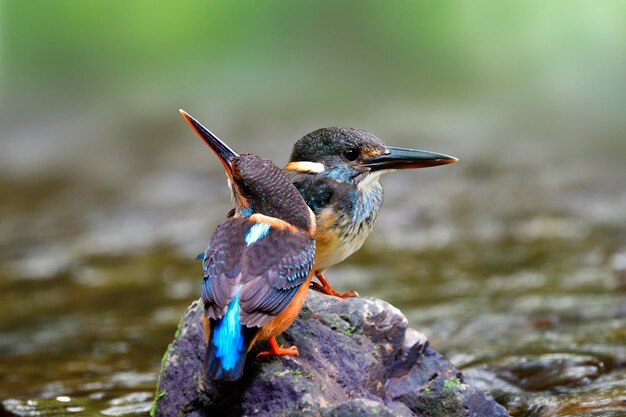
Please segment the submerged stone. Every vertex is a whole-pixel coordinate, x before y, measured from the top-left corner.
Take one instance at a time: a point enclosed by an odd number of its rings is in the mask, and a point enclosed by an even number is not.
[[[311,291],[298,318],[279,341],[287,345],[297,344],[300,355],[255,359],[255,354],[266,346],[262,341],[249,353],[242,380],[234,382],[204,381],[201,374],[204,345],[201,321],[202,302],[196,301],[190,306],[182,319],[176,336],[164,358],[151,415],[156,416],[277,416],[303,415],[325,417],[360,416],[438,417],[475,416],[508,416],[507,411],[490,397],[476,388],[466,384],[462,374],[446,359],[430,347],[424,335],[408,327],[407,320],[399,310],[384,301],[368,298],[350,298],[343,300]]]

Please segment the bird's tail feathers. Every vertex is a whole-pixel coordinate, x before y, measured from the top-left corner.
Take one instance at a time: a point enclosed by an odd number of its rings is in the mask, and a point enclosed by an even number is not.
[[[211,330],[206,349],[205,358],[205,377],[210,380],[216,380],[233,381],[239,379],[242,375],[246,359],[247,353],[254,338],[259,330],[257,327],[248,328],[239,322],[238,312],[238,305],[230,305],[225,315],[219,319],[210,319],[210,326]]]

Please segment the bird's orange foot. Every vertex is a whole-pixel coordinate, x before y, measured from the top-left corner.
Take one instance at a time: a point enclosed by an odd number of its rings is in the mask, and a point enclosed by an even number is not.
[[[355,291],[349,291],[344,293],[340,293],[335,290],[330,284],[326,278],[321,274],[315,275],[321,283],[311,282],[311,287],[316,290],[320,292],[328,295],[335,296],[341,298],[353,297],[357,297],[360,295]]]
[[[279,346],[275,338],[276,337],[269,337],[268,341],[270,345],[270,349],[261,352],[257,354],[256,359],[269,356],[280,356],[284,355],[297,356],[300,355],[296,346],[292,346],[288,348],[286,348]]]

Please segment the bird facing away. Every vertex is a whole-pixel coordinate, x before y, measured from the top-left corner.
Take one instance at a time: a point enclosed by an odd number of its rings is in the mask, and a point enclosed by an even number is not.
[[[239,155],[188,114],[181,110],[182,115],[218,156],[226,171],[235,209],[234,216],[228,218],[217,227],[203,255],[204,278],[202,288],[202,298],[204,305],[203,323],[206,344],[205,365],[205,378],[222,380],[235,380],[241,378],[247,353],[257,340],[269,340],[270,349],[260,353],[256,357],[271,355],[298,355],[297,347],[284,348],[279,346],[275,337],[286,329],[296,318],[306,297],[312,277],[315,253],[315,217],[301,196],[282,171],[270,161],[248,154]]]
[[[361,129],[331,127],[319,129],[306,135],[295,143],[289,162],[284,169],[288,176],[315,214],[317,227],[316,240],[315,274],[321,284],[313,282],[313,287],[324,293],[341,297],[358,295],[354,290],[341,294],[334,290],[323,274],[327,269],[345,259],[360,248],[372,230],[383,203],[383,190],[379,180],[382,174],[400,169],[432,167],[456,162],[457,158],[442,154],[418,150],[387,146],[375,136]]]

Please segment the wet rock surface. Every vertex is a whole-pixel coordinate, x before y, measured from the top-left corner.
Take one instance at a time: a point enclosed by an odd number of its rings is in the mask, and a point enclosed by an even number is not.
[[[260,342],[249,355],[242,380],[232,383],[217,383],[200,378],[204,345],[200,319],[202,305],[198,300],[190,306],[182,319],[175,339],[164,356],[152,414],[158,416],[245,416],[249,415],[268,416],[310,415],[328,417],[357,416],[509,416],[505,409],[478,389],[465,383],[463,375],[446,359],[432,348],[424,335],[408,327],[407,320],[399,310],[384,301],[368,298],[353,298],[342,300],[311,291],[298,320],[282,335],[283,343],[298,345],[299,357],[272,357],[260,360],[254,359],[254,354],[265,346]]]

